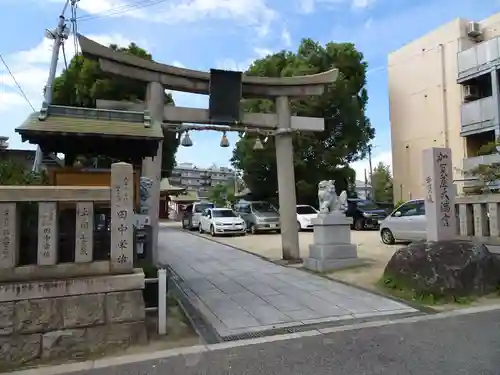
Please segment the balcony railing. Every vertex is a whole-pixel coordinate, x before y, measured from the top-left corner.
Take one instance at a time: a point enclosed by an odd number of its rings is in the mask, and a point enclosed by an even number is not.
[[[462,104],[461,107],[461,134],[462,136],[479,132],[485,129],[494,127],[498,122],[498,105],[492,96],[488,97]]]
[[[495,163],[500,163],[500,154],[496,153],[495,154],[478,156],[474,157],[464,158],[463,161],[463,167],[464,171],[470,170],[475,168],[479,166],[480,165],[489,165]]]
[[[497,37],[490,40],[482,42],[473,47],[466,50],[462,51],[457,54],[458,71],[458,75],[457,79],[459,83],[483,73],[500,64],[500,38]]]

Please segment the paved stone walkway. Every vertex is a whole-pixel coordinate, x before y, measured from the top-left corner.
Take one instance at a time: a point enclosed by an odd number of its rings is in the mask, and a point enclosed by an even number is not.
[[[177,282],[194,307],[222,340],[242,338],[287,328],[357,319],[400,314],[417,313],[415,309],[401,303],[296,269],[280,266],[226,245],[220,244],[186,232],[168,228],[162,228],[159,235],[160,262],[169,266],[178,275]]]

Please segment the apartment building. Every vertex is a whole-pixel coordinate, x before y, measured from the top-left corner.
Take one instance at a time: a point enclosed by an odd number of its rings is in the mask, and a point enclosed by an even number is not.
[[[188,190],[197,192],[199,197],[202,198],[207,197],[209,188],[221,183],[228,183],[235,180],[235,171],[229,168],[213,166],[209,168],[199,168],[190,163],[179,163],[173,170],[169,180],[172,185],[184,187]]]
[[[454,174],[459,190],[477,185],[477,181],[467,180],[466,171],[480,164],[500,162],[500,155],[478,155],[479,148],[500,136],[500,88],[498,70],[500,66],[500,12],[482,21],[463,19],[456,19],[391,53],[388,58],[388,79],[395,200],[415,198],[424,196],[422,169],[422,150],[431,147],[448,147],[452,149]]]

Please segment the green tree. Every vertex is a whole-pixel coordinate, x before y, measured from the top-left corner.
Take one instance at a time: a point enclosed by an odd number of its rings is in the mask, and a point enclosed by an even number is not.
[[[367,63],[363,59],[363,55],[350,43],[329,43],[324,46],[310,39],[303,39],[297,52],[283,51],[255,61],[246,72],[247,75],[276,77],[315,74],[336,67],[340,72],[338,80],[327,87],[322,96],[291,100],[291,110],[294,115],[325,118],[325,131],[300,133],[293,136],[295,173],[298,202],[313,204],[317,203],[317,184],[321,179],[335,179],[337,190],[344,190],[355,181],[355,173],[347,164],[365,157],[368,149],[368,143],[374,136],[374,130],[365,114],[365,108],[368,98],[367,92],[365,88]],[[258,197],[266,198],[276,196],[277,190],[277,175],[274,142],[271,136],[262,150],[253,150],[256,136],[247,134],[238,141],[233,152],[232,163],[236,168],[243,171],[243,179],[250,190]],[[268,100],[247,100],[243,109],[249,112],[275,112],[274,102]]]
[[[0,162],[0,185],[43,185],[48,183],[47,175],[43,172],[38,173],[32,172],[28,170],[22,165],[15,162],[11,160],[4,160]]]
[[[373,170],[372,180],[374,193],[374,197],[375,201],[384,202],[393,202],[393,180],[391,172],[390,167],[382,162],[379,162],[377,166]]]
[[[55,80],[54,85],[53,104],[60,105],[95,108],[97,99],[121,101],[145,101],[146,87],[145,82],[131,80],[126,77],[114,76],[110,77],[101,70],[98,62],[77,54],[71,61],[67,69]],[[162,177],[169,177],[175,162],[175,154],[179,145],[174,133],[165,131],[164,134],[162,160]],[[122,48],[115,45],[109,45],[112,49],[137,56],[152,61],[152,55],[132,42],[128,47]],[[165,104],[174,104],[172,95],[165,93]],[[100,158],[104,167],[107,167],[110,161],[104,158]]]
[[[234,202],[234,187],[229,184],[220,183],[210,188],[208,195],[208,199],[212,202],[215,203],[217,207],[225,207],[227,202]]]

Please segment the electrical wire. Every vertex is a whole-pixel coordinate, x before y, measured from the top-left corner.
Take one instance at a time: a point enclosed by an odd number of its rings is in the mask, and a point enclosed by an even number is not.
[[[104,17],[110,17],[133,11],[138,10],[152,6],[167,2],[169,0],[144,0],[140,1],[137,1],[112,8],[108,10],[101,13],[91,14],[87,14],[78,18],[79,22],[92,20]]]
[[[34,107],[30,101],[22,88],[9,67],[1,54],[0,55],[0,59],[3,64],[11,77],[18,88],[21,94],[29,105],[33,111],[36,111]]]

